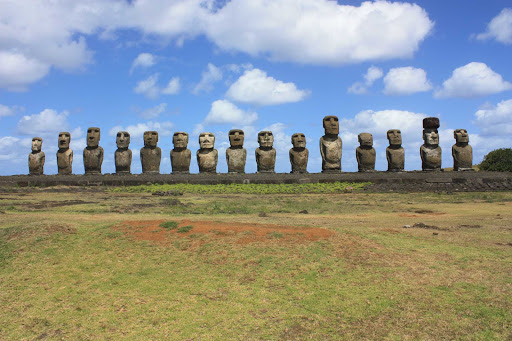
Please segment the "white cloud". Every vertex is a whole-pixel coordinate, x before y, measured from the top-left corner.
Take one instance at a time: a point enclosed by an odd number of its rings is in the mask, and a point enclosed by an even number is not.
[[[49,71],[49,66],[37,60],[28,58],[22,54],[15,52],[0,51],[0,88],[4,88],[11,91],[26,91],[28,85],[43,78]]]
[[[475,114],[476,119],[473,123],[481,128],[481,135],[491,137],[503,135],[510,136],[512,135],[512,99],[510,100],[502,101],[495,106],[492,106],[478,110]]]
[[[512,8],[505,8],[495,17],[494,17],[488,25],[486,32],[477,35],[476,38],[480,40],[495,39],[495,40],[504,44],[512,44]]]
[[[147,121],[149,122],[139,123],[135,125],[130,125],[125,127],[121,126],[116,126],[112,127],[109,131],[109,136],[116,136],[117,132],[122,131],[126,131],[130,133],[132,141],[142,138],[145,131],[158,131],[160,136],[170,136],[172,133],[173,123],[168,121],[164,122],[159,122]]]
[[[46,109],[38,114],[24,116],[18,121],[17,130],[21,135],[38,136],[45,136],[57,134],[62,131],[69,131],[68,115],[67,111],[60,113],[52,109]]]
[[[218,100],[213,102],[210,110],[204,121],[204,125],[223,124],[251,124],[256,121],[258,117],[257,113],[253,112],[246,112],[240,109],[232,103],[226,100]]]
[[[246,70],[242,76],[228,89],[226,96],[230,99],[238,102],[264,106],[265,105],[274,105],[302,101],[309,93],[309,91],[299,90],[294,83],[285,83],[267,75],[263,70],[256,69]]]
[[[384,83],[385,87],[383,92],[387,95],[409,95],[415,93],[428,91],[432,89],[432,85],[428,79],[425,71],[421,68],[405,67],[398,68],[392,68],[384,78]]]
[[[134,90],[135,93],[143,95],[150,99],[156,99],[162,94],[170,95],[179,93],[180,88],[180,82],[178,77],[175,77],[170,80],[166,88],[160,88],[158,84],[159,74],[155,73],[147,78],[138,82]]]
[[[495,72],[484,63],[476,62],[472,62],[464,66],[458,68],[454,70],[451,77],[443,82],[442,88],[435,91],[434,96],[438,98],[447,97],[478,97],[497,93],[512,89],[512,84],[506,81],[504,81],[501,75]]]
[[[148,68],[152,66],[156,63],[156,57],[149,53],[140,53],[133,62],[130,70],[130,74],[135,69],[138,67],[143,68]]]
[[[211,63],[208,63],[207,70],[202,72],[202,77],[200,81],[194,88],[192,92],[196,95],[202,91],[206,92],[210,92],[213,88],[214,83],[221,80],[223,76],[222,70]]]
[[[370,66],[364,76],[365,81],[364,84],[361,82],[356,82],[349,87],[347,91],[348,93],[357,94],[363,94],[367,93],[367,89],[372,86],[375,81],[383,76],[383,71],[379,68],[374,66]]]
[[[147,109],[140,114],[141,117],[147,119],[151,119],[156,118],[165,111],[167,107],[167,103],[162,103],[154,107]]]
[[[0,104],[0,117],[13,115],[14,114],[14,110],[11,108],[7,106]]]

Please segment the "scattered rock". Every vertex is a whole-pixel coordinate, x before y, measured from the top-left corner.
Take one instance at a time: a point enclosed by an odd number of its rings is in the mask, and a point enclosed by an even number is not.
[[[268,216],[265,212],[261,212],[257,215],[260,217],[268,217]]]
[[[420,214],[426,214],[433,213],[435,212],[431,210],[421,209],[420,210],[416,210],[413,212]]]
[[[174,190],[170,190],[172,191],[158,191],[152,192],[152,195],[157,196],[182,196],[184,193],[180,191]]]
[[[496,245],[503,246],[512,246],[512,243],[508,242],[510,243],[496,243]]]
[[[480,225],[472,225],[466,224],[462,224],[457,226],[460,228],[481,228],[484,226]]]
[[[437,236],[439,234],[437,232],[433,232],[433,235]]]
[[[310,213],[306,210],[301,210],[303,211],[299,211],[299,214],[308,214]]]
[[[411,225],[404,225],[403,228],[411,228]]]
[[[428,225],[421,222],[417,223],[416,223],[411,227],[418,228],[428,229],[441,230],[447,230],[449,229],[443,228],[441,228],[437,226],[433,225]]]

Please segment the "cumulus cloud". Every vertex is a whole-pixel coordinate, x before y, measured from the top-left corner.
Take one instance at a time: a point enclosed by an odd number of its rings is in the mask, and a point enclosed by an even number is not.
[[[0,104],[0,117],[13,115],[14,114],[14,110],[11,108],[7,106]]]
[[[428,79],[425,71],[421,68],[405,67],[401,67],[399,68],[392,68],[383,79],[385,87],[383,92],[387,95],[409,95],[415,93],[428,91],[432,89],[432,85]]]
[[[375,81],[383,76],[383,71],[379,68],[374,66],[370,66],[364,76],[364,82],[356,82],[349,87],[347,91],[348,93],[357,94],[363,94],[367,93],[368,88],[372,86]]]
[[[147,78],[138,82],[134,89],[134,93],[141,94],[150,99],[156,99],[162,94],[170,95],[179,93],[180,88],[180,81],[178,77],[175,77],[170,80],[168,84],[165,88],[161,88],[158,84],[159,74],[155,73]]]
[[[480,40],[494,39],[499,42],[505,44],[512,44],[512,8],[504,8],[498,15],[491,20],[487,27],[486,32],[477,35],[476,38]]]
[[[210,110],[204,121],[204,125],[223,124],[251,124],[256,121],[258,117],[257,113],[253,112],[247,112],[240,109],[232,103],[226,100],[218,100],[213,102]]]
[[[211,63],[208,63],[206,70],[202,72],[202,77],[200,81],[194,88],[192,91],[195,95],[201,92],[210,92],[213,88],[213,84],[222,79],[223,75],[222,70]]]
[[[66,111],[59,113],[52,109],[46,109],[38,114],[24,116],[18,121],[17,130],[19,134],[31,136],[45,136],[57,134],[62,131],[67,131],[70,129],[68,121],[68,112]]]
[[[238,102],[262,106],[269,105],[276,105],[286,103],[297,102],[303,100],[309,93],[309,91],[303,90],[299,90],[294,83],[285,83],[272,77],[267,76],[266,72],[256,68],[251,70],[246,70],[242,76],[237,81],[231,85],[226,94],[229,99]]]
[[[476,119],[473,123],[481,128],[481,135],[490,137],[504,135],[512,136],[512,99],[508,100],[502,101],[495,106],[491,105],[485,108],[480,109],[475,114]]]
[[[156,118],[161,114],[165,112],[167,107],[167,103],[162,103],[154,107],[145,110],[139,115],[143,118],[148,119],[152,119]]]
[[[132,141],[136,139],[142,138],[145,131],[158,131],[160,136],[170,136],[172,133],[173,123],[168,121],[164,122],[160,122],[148,121],[149,122],[139,123],[135,125],[131,125],[124,127],[119,125],[112,127],[109,131],[109,136],[116,136],[118,131],[126,131],[130,133]]]
[[[134,60],[130,69],[130,74],[134,69],[139,68],[148,68],[152,66],[156,63],[156,59],[155,56],[149,53],[140,53]]]
[[[494,71],[484,63],[476,62],[472,62],[464,66],[458,68],[454,70],[451,77],[443,82],[442,88],[435,91],[434,96],[438,98],[447,97],[478,97],[497,93],[512,89],[512,85],[510,82],[503,80],[502,76]]]
[[[10,91],[14,91],[18,92],[28,90],[27,85],[37,81],[44,77],[49,72],[50,66],[35,59],[28,58],[22,54],[15,52],[0,51],[0,88],[4,88]]]

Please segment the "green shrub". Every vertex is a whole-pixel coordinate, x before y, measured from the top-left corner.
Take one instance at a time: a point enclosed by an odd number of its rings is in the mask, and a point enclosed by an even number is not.
[[[480,170],[489,171],[502,171],[500,172],[508,171],[512,171],[512,148],[503,148],[501,149],[494,150],[485,155],[484,159],[480,165]]]
[[[159,226],[168,229],[176,229],[178,227],[178,223],[175,221],[167,221],[160,223]]]
[[[189,226],[183,226],[178,229],[177,232],[182,233],[186,233],[193,229],[193,226],[191,225],[187,225]]]

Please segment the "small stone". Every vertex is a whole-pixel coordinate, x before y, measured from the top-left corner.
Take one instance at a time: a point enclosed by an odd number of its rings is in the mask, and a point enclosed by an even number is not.
[[[411,225],[404,225],[403,228],[411,228]]]
[[[310,213],[306,210],[303,210],[298,213],[302,214],[308,214]]]

